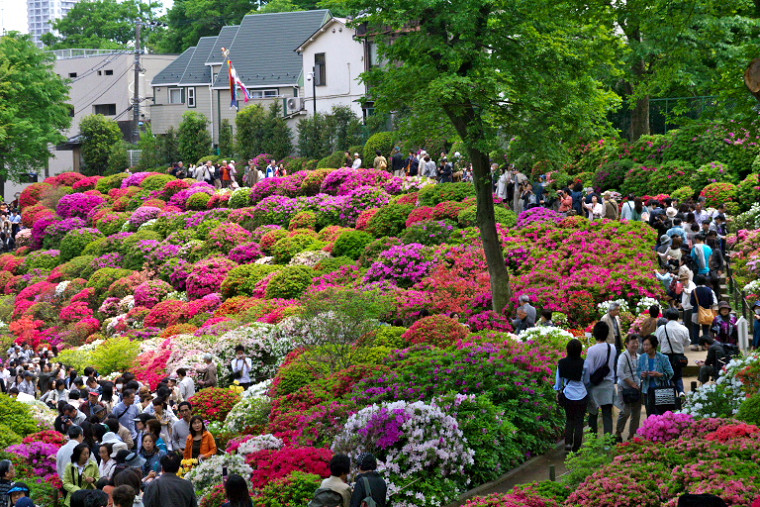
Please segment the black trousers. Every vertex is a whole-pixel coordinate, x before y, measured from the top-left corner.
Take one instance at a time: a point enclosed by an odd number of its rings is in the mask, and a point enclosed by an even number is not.
[[[564,408],[566,416],[565,437],[565,446],[570,446],[573,452],[577,452],[581,446],[583,439],[584,420],[589,400],[588,394],[583,400],[567,400]]]

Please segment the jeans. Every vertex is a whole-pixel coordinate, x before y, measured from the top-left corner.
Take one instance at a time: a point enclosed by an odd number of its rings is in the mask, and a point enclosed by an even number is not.
[[[689,335],[691,340],[691,345],[698,345],[699,341],[698,326],[696,323],[692,322],[693,308],[688,310],[684,310],[683,315],[684,326],[685,325],[689,331]]]
[[[631,440],[634,436],[640,424],[640,417],[642,404],[641,400],[635,403],[622,403],[622,408],[617,419],[616,430],[615,434],[621,438],[626,423],[630,416],[630,424],[628,432],[628,440]]]
[[[584,418],[587,408],[589,400],[588,394],[583,400],[567,400],[564,408],[566,417],[565,434],[565,446],[570,446],[573,452],[577,452],[581,446],[583,439],[583,434]]]

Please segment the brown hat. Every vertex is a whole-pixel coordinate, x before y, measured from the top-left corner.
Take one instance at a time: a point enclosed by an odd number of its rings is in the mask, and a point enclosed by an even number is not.
[[[719,305],[719,310],[726,308],[730,310],[731,308],[730,304],[729,303],[725,301],[720,301],[718,307]]]

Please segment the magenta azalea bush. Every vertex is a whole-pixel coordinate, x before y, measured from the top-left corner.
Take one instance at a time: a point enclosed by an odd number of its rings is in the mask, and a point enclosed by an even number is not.
[[[92,195],[80,193],[77,193],[64,196],[59,200],[56,209],[57,214],[64,218],[79,217],[77,218],[86,219],[90,211],[106,202],[105,198],[98,195]]]
[[[409,287],[418,282],[427,274],[433,263],[425,258],[425,247],[417,242],[406,245],[397,245],[380,253],[376,262],[372,264],[365,277],[365,281],[382,281],[387,280],[395,283],[400,287]]]

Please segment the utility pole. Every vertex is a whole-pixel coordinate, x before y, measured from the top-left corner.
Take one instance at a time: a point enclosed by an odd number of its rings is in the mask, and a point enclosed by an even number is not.
[[[132,104],[133,110],[133,121],[132,138],[134,143],[138,143],[139,139],[140,104],[139,95],[139,83],[141,67],[140,64],[141,42],[141,34],[142,20],[137,18],[136,25],[135,51],[134,72],[134,91]]]
[[[313,99],[313,113],[316,120],[317,111],[317,107],[316,100],[317,102],[316,93],[316,66],[313,66],[312,71],[312,77]]]

